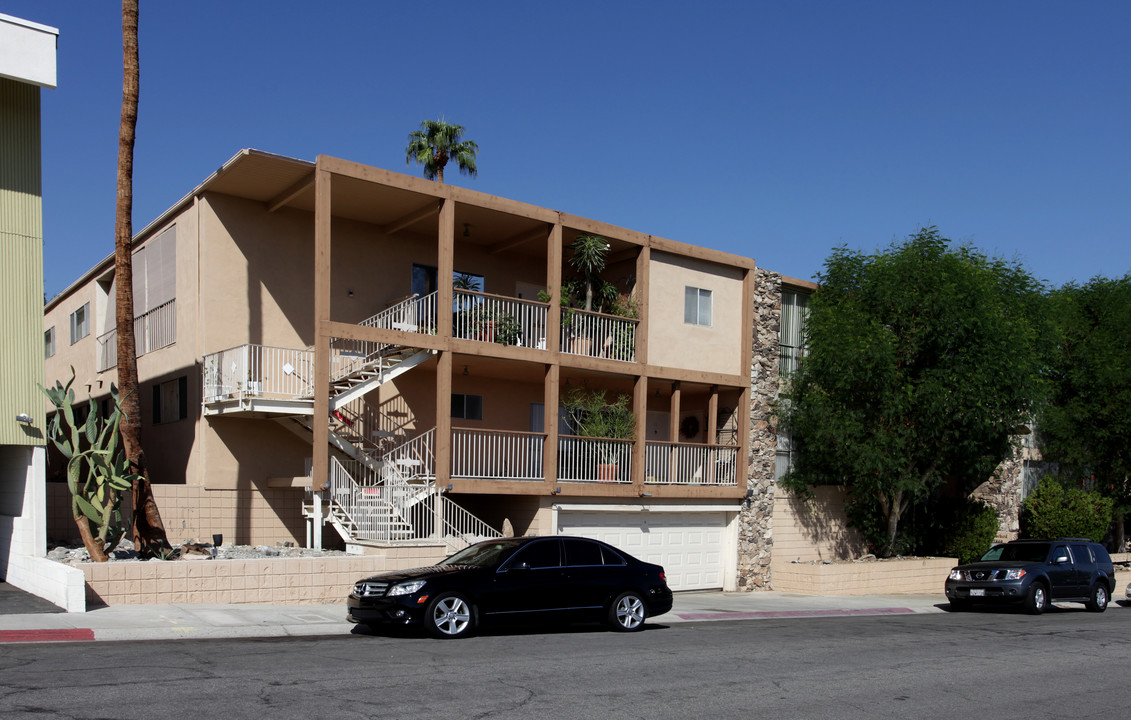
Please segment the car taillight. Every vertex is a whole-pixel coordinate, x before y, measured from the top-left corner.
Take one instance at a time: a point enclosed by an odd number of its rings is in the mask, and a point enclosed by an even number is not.
[[[659,576],[662,582],[666,583],[666,575],[662,570],[659,574]]]

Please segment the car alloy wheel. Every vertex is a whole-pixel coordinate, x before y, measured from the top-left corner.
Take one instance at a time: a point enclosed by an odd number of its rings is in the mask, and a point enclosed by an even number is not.
[[[1097,583],[1092,589],[1089,601],[1085,604],[1088,610],[1094,612],[1103,612],[1106,608],[1109,602],[1109,595],[1106,586],[1101,583]]]
[[[1031,614],[1038,615],[1044,612],[1047,606],[1047,591],[1044,585],[1039,582],[1034,582],[1030,587],[1026,602],[1026,609]]]
[[[611,626],[616,630],[630,632],[642,629],[646,616],[646,609],[644,603],[638,593],[632,591],[623,593],[616,598],[610,608],[609,618]]]
[[[444,593],[433,599],[426,610],[425,621],[426,628],[431,635],[438,638],[451,639],[463,637],[471,633],[474,627],[474,610],[468,601],[461,595],[457,593]]]

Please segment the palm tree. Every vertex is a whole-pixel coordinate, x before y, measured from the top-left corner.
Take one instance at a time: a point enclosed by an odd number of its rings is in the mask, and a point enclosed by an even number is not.
[[[139,95],[138,0],[122,0],[123,41],[123,91],[119,140],[115,229],[115,257],[118,378],[121,400],[122,416],[120,426],[123,448],[132,473],[137,475],[132,488],[133,510],[133,539],[136,549],[142,557],[154,557],[170,549],[165,529],[150,485],[141,443],[141,410],[134,329],[133,271],[131,246],[132,236],[132,177]]]
[[[440,119],[435,121],[428,120],[422,121],[420,130],[410,133],[408,145],[406,149],[406,166],[414,161],[424,166],[424,177],[443,183],[445,166],[451,159],[456,161],[462,174],[475,177],[477,173],[476,158],[478,147],[474,141],[463,140],[464,126],[449,124]]]

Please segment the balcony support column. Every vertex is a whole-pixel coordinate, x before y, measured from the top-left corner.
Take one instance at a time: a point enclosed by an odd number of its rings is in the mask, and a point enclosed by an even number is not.
[[[322,549],[322,491],[328,487],[329,463],[330,337],[323,326],[331,320],[331,224],[332,216],[331,193],[331,173],[321,167],[320,157],[315,173],[315,223],[314,292],[315,336],[312,435],[312,483],[314,514],[311,530],[311,540],[314,548]]]
[[[547,286],[547,291],[551,296],[547,313],[546,328],[546,349],[553,354],[560,351],[562,259],[562,225],[560,221],[551,227],[547,241],[547,266],[546,270]],[[553,427],[556,428],[556,403]],[[550,408],[549,402],[546,408]]]
[[[434,465],[436,488],[444,489],[450,483],[451,475],[452,428],[451,418],[452,364],[452,353],[448,351],[437,352],[436,381],[435,385],[436,413],[434,456]]]
[[[633,412],[636,418],[634,440],[632,451],[632,466],[631,481],[637,496],[643,496],[645,492],[646,466],[646,453],[647,431],[646,424],[648,388],[648,376],[640,375],[635,378],[633,397]]]
[[[558,452],[559,444],[558,423],[560,396],[559,384],[560,380],[560,366],[555,364],[545,365],[544,382],[544,410],[543,427],[545,434],[543,456],[543,469],[544,479],[550,493],[554,495],[557,485]]]
[[[709,392],[706,444],[713,446],[717,445],[717,422],[719,385],[712,385]],[[708,484],[714,484],[715,480],[716,456],[718,450],[711,446],[708,450],[708,461],[706,477]]]
[[[678,482],[677,472],[678,468],[678,447],[680,436],[681,386],[680,381],[673,381],[671,390],[669,414],[669,440],[672,444],[670,450],[670,459],[669,482]]]

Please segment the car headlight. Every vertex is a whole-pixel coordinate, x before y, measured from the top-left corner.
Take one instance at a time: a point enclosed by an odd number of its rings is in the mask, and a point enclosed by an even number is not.
[[[948,579],[957,581],[962,579],[962,573],[959,569],[955,568],[950,571]]]
[[[1027,571],[1024,569],[1007,569],[1003,580],[1018,580],[1025,576]]]
[[[398,584],[392,587],[388,592],[388,596],[410,595],[418,591],[427,583],[422,580],[417,580]]]

